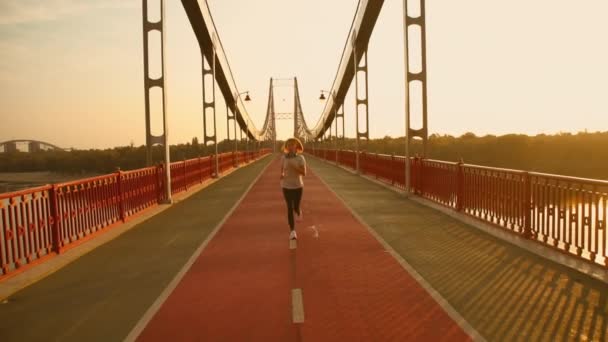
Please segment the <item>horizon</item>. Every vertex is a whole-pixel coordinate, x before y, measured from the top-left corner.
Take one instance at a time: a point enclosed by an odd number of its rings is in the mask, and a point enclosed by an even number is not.
[[[560,132],[553,134],[537,133],[539,134],[532,135],[520,133],[509,133],[498,135],[491,134],[479,135],[472,132],[466,132],[460,135],[433,133],[429,135],[429,140],[448,137],[458,139],[463,138],[468,135],[473,134],[475,138],[501,138],[511,136],[523,136],[528,138],[545,137],[576,136],[581,135],[608,134],[608,130],[606,131],[590,131],[568,132]],[[58,146],[60,147],[68,152],[73,151],[100,150],[107,150],[125,148],[145,148],[145,144],[129,144],[125,145],[119,145],[100,148],[86,148],[68,147]],[[382,140],[387,138],[395,140],[405,139],[405,136],[387,136],[383,137],[376,137],[370,138],[370,141],[378,140]],[[188,145],[192,145],[192,139],[182,142],[173,143],[169,146],[175,147]],[[199,141],[197,145],[201,148],[214,145],[205,145]],[[284,142],[285,138],[277,138],[277,142]],[[225,144],[227,141],[224,139],[219,141],[219,144]],[[419,143],[421,140],[413,139],[412,143]],[[353,140],[356,138],[347,136],[346,140]],[[155,148],[162,148],[162,146],[155,146]],[[0,147],[0,153],[3,152],[2,147]],[[234,141],[229,141],[231,145]],[[17,143],[21,145],[26,143]]]

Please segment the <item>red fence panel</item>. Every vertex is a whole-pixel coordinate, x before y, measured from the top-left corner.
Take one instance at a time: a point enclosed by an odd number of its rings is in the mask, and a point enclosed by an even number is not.
[[[335,150],[328,150],[326,156],[327,160],[333,162],[337,161],[336,160],[337,155],[337,151]]]
[[[339,150],[339,158],[340,164],[354,170],[356,169],[356,156],[354,151],[343,150]]]
[[[359,170],[362,175],[370,175],[375,176],[376,166],[377,166],[375,158],[375,154],[365,153],[367,152],[362,152],[359,156],[359,164],[360,168]]]
[[[53,239],[50,196],[51,185],[10,193],[0,194],[0,277],[5,275],[33,261],[41,258],[53,252]]]
[[[222,153],[218,155],[219,163],[219,168],[220,172],[223,172],[232,168],[235,166],[235,156],[237,156],[232,154],[234,153],[229,152],[227,153]]]
[[[162,184],[159,180],[159,176],[162,169],[158,167],[147,168],[124,172],[121,172],[121,189],[123,205],[122,209],[127,217],[131,216],[141,211],[158,204],[159,200],[159,195],[162,191]]]
[[[467,214],[518,233],[524,233],[526,208],[530,200],[526,201],[526,172],[466,165],[462,165],[463,181],[462,189],[463,193],[461,201],[462,211]]]
[[[405,190],[406,186],[405,176],[406,162],[406,158],[401,156],[393,156],[390,166],[390,172],[383,171],[391,174],[391,182],[394,182],[394,185],[399,188]],[[411,162],[410,164],[410,170],[411,168]]]
[[[603,262],[608,267],[608,251],[606,230],[608,193],[608,182],[602,181],[536,173],[530,173],[531,217],[531,223],[532,235],[538,240],[555,248],[582,258],[597,262]]]
[[[234,155],[233,157],[233,161],[234,165],[240,165],[240,164],[245,162],[245,152],[241,151],[237,151]]]
[[[207,156],[208,157],[201,157],[185,161],[186,175],[186,179],[185,181],[188,188],[201,183],[211,177],[212,170],[210,167],[210,161],[211,157]]]
[[[184,164],[185,166],[184,160],[179,162],[174,162],[170,164],[171,178],[171,194],[175,194],[186,190],[186,178]]]
[[[421,196],[433,201],[449,207],[456,208],[457,172],[458,164],[432,160],[423,160],[421,164],[422,169],[421,172],[422,176],[418,184],[420,184],[419,192]]]
[[[55,186],[56,205],[58,217],[57,223],[58,227],[59,250],[70,248],[75,243],[87,238],[122,219],[120,207],[121,197],[119,190],[119,173],[59,184]]]
[[[365,169],[372,175],[379,180],[393,185],[403,189],[405,182],[405,160],[401,157],[383,154],[374,154],[372,159],[370,158],[365,162],[370,163],[374,165],[364,165]]]

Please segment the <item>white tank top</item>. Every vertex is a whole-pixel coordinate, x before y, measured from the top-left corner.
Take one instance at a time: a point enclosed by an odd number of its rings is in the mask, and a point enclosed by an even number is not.
[[[303,181],[302,177],[296,170],[291,167],[292,164],[302,167],[302,166],[306,167],[306,162],[304,158],[300,153],[294,157],[288,158],[284,154],[282,158],[282,163],[283,167],[284,177],[281,181],[282,188],[291,189],[295,189],[303,187]]]

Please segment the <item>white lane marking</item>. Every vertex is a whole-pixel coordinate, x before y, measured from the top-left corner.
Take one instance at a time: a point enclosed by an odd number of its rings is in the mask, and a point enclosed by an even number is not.
[[[297,248],[297,240],[293,239],[291,240],[289,240],[289,249],[293,250]]]
[[[165,247],[167,247],[171,245],[180,237],[181,233],[177,233],[173,238],[166,243],[165,242]]]
[[[292,304],[292,317],[293,323],[304,323],[304,312],[303,299],[302,290],[298,288],[291,290]]]
[[[231,215],[244,199],[251,189],[266,171],[273,162],[272,159],[263,169],[257,177],[251,183],[242,195],[208,236],[190,258],[147,311],[145,313],[129,334],[124,341],[129,342],[135,341],[169,296],[177,286],[207,245],[209,243]]]

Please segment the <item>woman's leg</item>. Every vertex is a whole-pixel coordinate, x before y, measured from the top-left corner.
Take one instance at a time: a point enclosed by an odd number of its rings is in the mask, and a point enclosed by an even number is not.
[[[297,188],[299,189],[294,189],[294,194],[293,199],[294,197],[294,202],[293,207],[295,212],[296,212],[300,217],[301,213],[300,205],[303,192],[303,188]]]
[[[285,200],[287,205],[288,219],[290,230],[294,230],[294,218],[293,214],[294,208],[294,200],[293,196],[292,189],[287,189],[283,188],[283,192]]]

